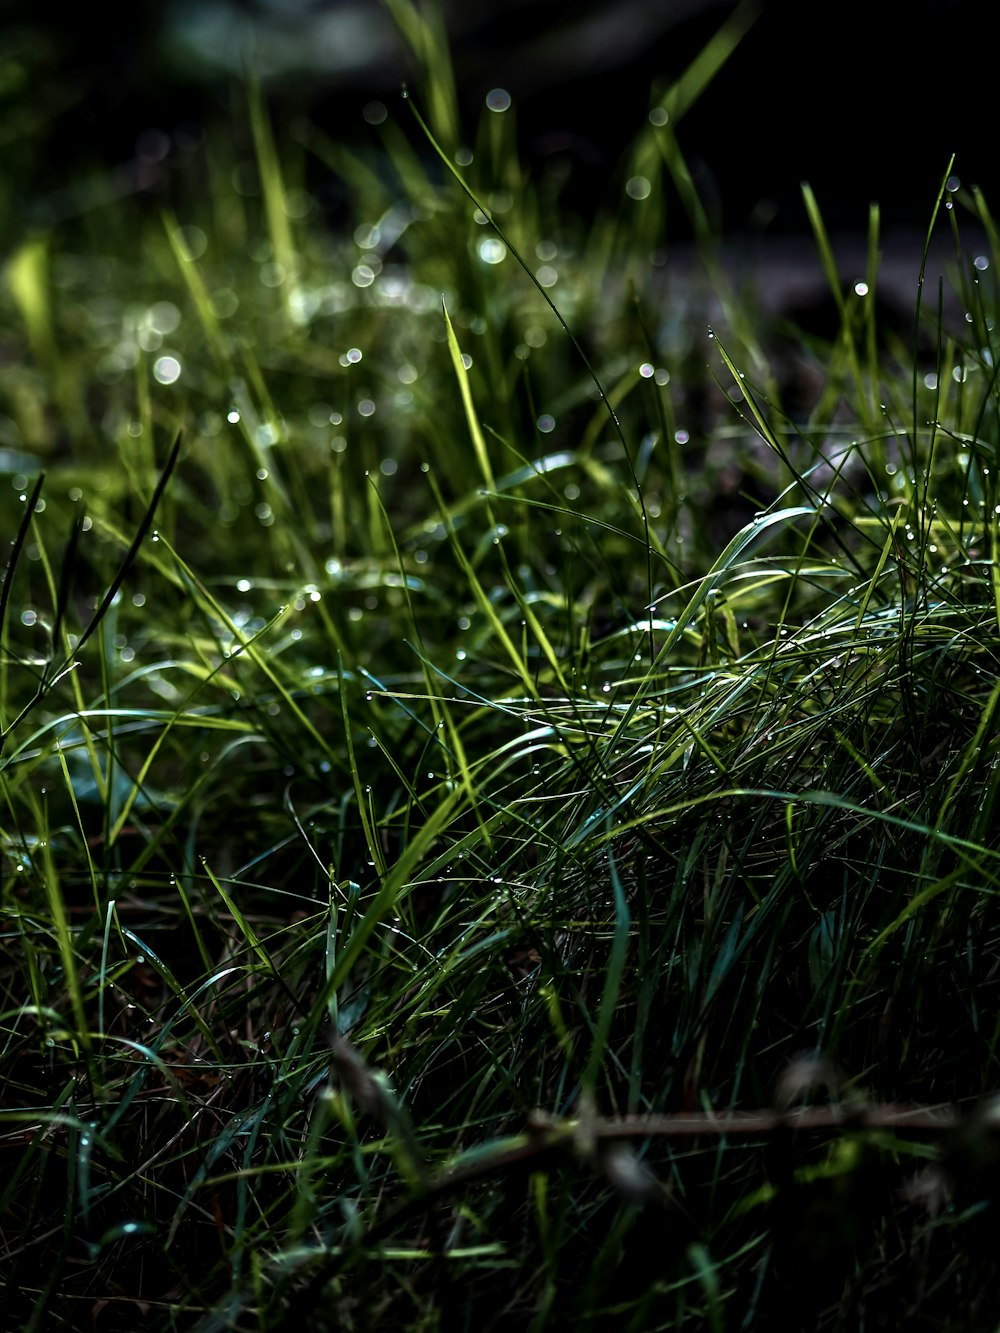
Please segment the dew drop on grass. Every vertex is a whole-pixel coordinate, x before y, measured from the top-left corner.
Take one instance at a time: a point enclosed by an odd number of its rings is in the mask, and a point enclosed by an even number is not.
[[[175,383],[181,375],[181,363],[177,357],[170,355],[158,357],[153,366],[153,375],[157,382],[165,386]]]
[[[480,259],[487,264],[496,265],[502,263],[506,256],[506,245],[496,237],[485,237],[479,241],[477,248]]]

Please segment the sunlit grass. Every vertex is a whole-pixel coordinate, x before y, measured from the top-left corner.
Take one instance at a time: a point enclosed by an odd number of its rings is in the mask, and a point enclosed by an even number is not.
[[[351,150],[302,125],[286,143],[252,89],[240,149],[214,136],[162,217],[121,202],[21,244],[4,270],[1,512],[13,542],[0,596],[3,1135],[9,1166],[0,1189],[8,1324],[28,1328],[489,1327],[752,1328],[780,1318],[805,1327],[996,1326],[988,1232],[997,1180],[987,1111],[962,1118],[996,1080],[998,631],[995,227],[985,199],[927,171],[930,229],[952,228],[964,322],[947,321],[924,252],[910,345],[877,327],[878,210],[869,213],[867,283],[845,288],[813,193],[804,199],[840,324],[832,342],[798,335],[809,383],[789,386],[769,320],[728,279],[683,158],[683,114],[738,45],[741,14],[676,85],[657,93],[614,187],[586,228],[519,164],[511,109],[486,109],[464,164],[443,36],[402,3],[395,16],[429,70],[424,84]],[[706,278],[687,308],[663,304],[659,257],[674,206],[691,217]],[[352,233],[325,231],[305,184],[319,168],[336,173],[352,199]]]

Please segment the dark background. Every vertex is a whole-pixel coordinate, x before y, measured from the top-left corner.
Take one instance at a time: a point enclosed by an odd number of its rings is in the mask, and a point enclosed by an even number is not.
[[[906,5],[759,0],[757,21],[705,97],[682,122],[679,141],[729,235],[753,225],[781,235],[806,229],[799,181],[810,179],[831,229],[863,229],[869,200],[879,200],[885,225],[923,225],[951,151],[962,183],[980,182],[990,199],[994,182],[995,54],[988,8],[978,0],[916,0]],[[349,140],[369,132],[360,109],[375,97],[395,111],[401,82],[414,74],[389,15],[378,0],[142,0],[125,21],[106,22],[101,6],[78,5],[54,25],[42,5],[7,4],[0,32],[0,150],[15,219],[26,225],[46,219],[43,203],[78,173],[120,167],[145,153],[156,157],[156,130],[175,142],[232,116],[234,82],[248,54],[260,68],[277,121],[305,113],[328,132]],[[725,0],[575,0],[443,0],[464,121],[472,135],[486,91],[500,85],[513,94],[524,155],[539,173],[556,162],[567,176],[569,203],[583,212],[601,195],[649,107],[650,87],[675,79],[735,6]]]

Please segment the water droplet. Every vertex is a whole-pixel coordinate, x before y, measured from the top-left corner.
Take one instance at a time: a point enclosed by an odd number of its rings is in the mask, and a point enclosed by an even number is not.
[[[507,254],[506,245],[496,237],[485,237],[478,242],[477,250],[480,258],[486,263],[492,265],[497,265],[503,262]]]
[[[157,382],[163,385],[170,385],[176,382],[180,376],[182,367],[179,359],[171,354],[158,357],[153,366],[153,375]]]

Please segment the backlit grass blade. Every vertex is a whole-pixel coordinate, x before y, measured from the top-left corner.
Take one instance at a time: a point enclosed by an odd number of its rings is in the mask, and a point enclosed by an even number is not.
[[[481,612],[490,624],[498,642],[503,648],[510,663],[528,693],[534,695],[536,691],[531,674],[523,655],[519,652],[497,612],[462,547],[447,509],[432,477],[431,482],[437,497],[441,514],[457,560],[463,572],[464,578]]]
[[[472,397],[469,377],[446,305],[442,300],[442,311],[446,328],[449,351],[477,461],[485,484],[491,491],[495,489],[495,482],[485,440],[475,409]]]
[[[290,318],[294,316],[296,293],[299,281],[299,261],[293,238],[282,171],[261,89],[259,83],[251,82],[248,91],[249,109],[268,230],[275,262],[280,266],[282,277],[280,285],[284,309]]]
[[[184,238],[184,234],[175,216],[167,211],[163,219],[165,231],[178,268],[184,280],[201,324],[212,355],[218,367],[224,370],[230,370],[230,358],[223,333],[204,280]]]

